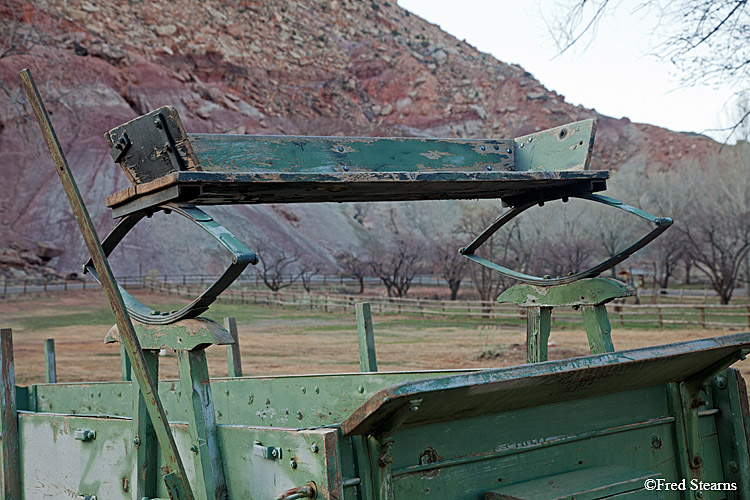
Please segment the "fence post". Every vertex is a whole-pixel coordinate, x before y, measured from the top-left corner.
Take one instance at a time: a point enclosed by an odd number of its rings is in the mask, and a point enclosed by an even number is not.
[[[662,308],[660,307],[657,308],[659,325],[661,327],[663,327],[663,323]]]

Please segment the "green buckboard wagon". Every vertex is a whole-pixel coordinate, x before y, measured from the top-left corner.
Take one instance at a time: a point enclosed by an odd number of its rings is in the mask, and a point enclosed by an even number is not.
[[[220,136],[186,134],[174,109],[160,108],[108,133],[113,158],[124,168],[134,186],[107,198],[120,223],[100,245],[29,73],[21,75],[93,259],[86,266],[102,283],[118,322],[109,337],[120,340],[132,367],[133,381],[14,386],[11,331],[2,330],[2,482],[4,498],[191,499],[446,499],[750,499],[748,404],[743,378],[730,366],[750,352],[750,333],[627,351],[614,351],[605,303],[630,292],[623,284],[594,276],[631,255],[672,223],[595,193],[604,189],[608,173],[587,170],[594,133],[594,122],[585,121],[507,141]],[[199,315],[257,256],[196,206],[208,204],[435,199],[447,198],[501,198],[511,208],[461,252],[470,259],[522,282],[499,298],[527,308],[527,365],[501,369],[378,373],[368,307],[357,307],[362,373],[298,376],[209,378],[204,349],[211,344],[232,344],[231,325],[226,329]],[[620,208],[654,223],[653,231],[618,255],[577,275],[553,278],[524,275],[483,259],[474,251],[512,217],[540,202],[577,197]],[[141,218],[160,210],[182,215],[216,237],[232,256],[226,272],[200,296],[178,311],[157,314],[116,285],[105,257]],[[558,361],[546,361],[551,309],[564,306],[580,308],[593,355]],[[165,345],[177,349],[180,380],[158,381],[158,350]]]

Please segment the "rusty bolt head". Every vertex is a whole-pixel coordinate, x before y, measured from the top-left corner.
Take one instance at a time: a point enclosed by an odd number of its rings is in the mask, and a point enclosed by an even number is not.
[[[661,439],[658,435],[654,434],[652,436],[651,442],[653,449],[657,449],[661,448],[662,444],[662,440]]]

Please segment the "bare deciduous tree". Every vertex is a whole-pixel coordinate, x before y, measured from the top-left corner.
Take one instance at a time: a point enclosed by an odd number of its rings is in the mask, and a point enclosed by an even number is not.
[[[312,280],[314,276],[320,273],[321,269],[321,265],[309,259],[301,259],[298,269],[298,273],[300,281],[305,291],[310,292],[312,285]]]
[[[524,244],[524,235],[521,230],[521,225],[518,220],[514,220],[491,237],[479,248],[477,253],[487,259],[522,271],[526,270],[533,252],[533,246]],[[511,280],[505,276],[488,268],[472,262],[467,265],[469,274],[481,300],[486,302],[495,300],[498,295],[512,284]],[[479,208],[470,211],[466,209],[460,223],[461,231],[469,237],[475,237],[493,222],[499,214],[491,208]]]
[[[300,278],[300,272],[297,264],[300,259],[297,255],[290,254],[280,249],[265,249],[259,248],[258,252],[259,260],[259,265],[257,269],[265,285],[271,290],[275,292],[291,285]]]
[[[644,12],[643,19],[659,19],[652,35],[656,40],[654,53],[660,58],[673,64],[686,85],[732,83],[738,88],[737,97],[741,98],[750,94],[750,87],[747,82],[750,75],[750,46],[747,42],[747,27],[750,22],[750,6],[746,0],[643,0],[636,8]],[[558,10],[550,23],[550,30],[561,54],[586,38],[590,42],[595,36],[598,24],[605,15],[610,14],[618,7],[619,2],[611,0],[568,0],[558,3]],[[750,109],[727,129],[730,137],[747,119],[750,114]]]
[[[389,297],[405,297],[407,294],[413,280],[422,270],[422,256],[419,250],[419,245],[413,238],[403,237],[398,240],[386,250],[382,252],[372,252],[369,261],[370,268],[373,272],[382,282],[386,288]]]
[[[357,294],[363,294],[365,286],[364,280],[370,267],[369,262],[365,259],[355,254],[348,252],[341,252],[336,256],[345,275],[356,278],[360,287]]]
[[[462,244],[456,237],[430,245],[433,249],[432,268],[436,275],[445,280],[450,290],[450,300],[456,300],[461,283],[466,275],[468,261],[464,256],[460,255],[458,251]]]

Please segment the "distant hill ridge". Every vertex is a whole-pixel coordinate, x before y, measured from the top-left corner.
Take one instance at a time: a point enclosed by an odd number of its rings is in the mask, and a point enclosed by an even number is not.
[[[53,113],[52,119],[92,215],[101,234],[114,225],[103,198],[129,183],[109,156],[103,132],[163,104],[177,107],[188,131],[218,133],[454,137],[489,138],[511,137],[581,119],[598,118],[597,139],[592,169],[675,169],[686,163],[709,164],[720,146],[709,138],[611,118],[566,102],[563,96],[547,89],[520,67],[497,61],[391,2],[359,1],[155,1],[147,3],[40,0],[35,3],[11,0],[0,6],[0,54],[0,128],[2,182],[0,186],[0,247],[32,248],[42,240],[66,250],[51,263],[60,271],[76,270],[85,259],[85,249],[34,120],[23,107],[17,74],[22,67],[31,67]],[[350,204],[216,208],[211,212],[248,243],[271,240],[277,245],[333,263],[336,251],[355,248],[372,238],[389,239],[393,223],[424,235],[449,231],[456,220],[455,204],[433,204],[377,205],[362,213]],[[128,250],[112,258],[117,272],[135,275],[144,263],[168,272],[218,271],[224,261],[212,262],[219,254],[208,241],[185,239],[183,230],[164,217],[137,231],[127,240]],[[30,35],[15,50],[7,51],[27,31]]]

